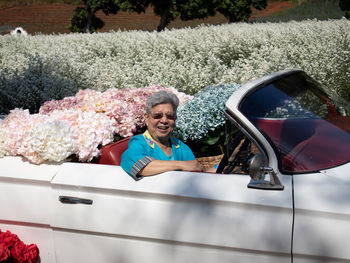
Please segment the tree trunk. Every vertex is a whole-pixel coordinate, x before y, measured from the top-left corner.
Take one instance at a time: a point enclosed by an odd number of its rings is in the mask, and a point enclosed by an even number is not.
[[[163,31],[170,22],[170,8],[165,8],[167,9],[164,9],[161,15],[160,23],[159,24],[157,28],[157,30],[158,32]]]
[[[86,4],[85,3],[85,8],[87,12],[87,19],[86,23],[85,30],[86,33],[90,33],[90,31],[91,33],[90,28],[92,24],[92,18],[94,14],[94,13],[91,9],[91,7]]]
[[[90,33],[90,29],[92,22],[92,14],[89,13],[87,18],[87,22],[85,30],[86,33]]]

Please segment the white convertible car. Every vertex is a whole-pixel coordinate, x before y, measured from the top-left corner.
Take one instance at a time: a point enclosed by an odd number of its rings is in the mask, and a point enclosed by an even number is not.
[[[33,165],[17,157],[7,157],[0,159],[0,229],[16,233],[26,243],[35,243],[39,246],[41,263],[92,262],[160,263],[169,262],[216,262],[225,263],[240,262],[283,263],[350,262],[350,102],[327,94],[317,83],[300,70],[289,70],[275,73],[246,84],[233,94],[226,104],[228,134],[234,134],[216,173],[207,173],[174,171],[136,181],[126,174],[117,163],[99,164],[66,162],[59,165]],[[232,126],[239,128],[237,133],[230,132]]]

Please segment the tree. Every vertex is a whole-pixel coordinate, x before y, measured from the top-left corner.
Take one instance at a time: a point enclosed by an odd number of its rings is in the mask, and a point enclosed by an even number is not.
[[[99,0],[83,0],[84,4],[84,7],[78,7],[74,12],[71,21],[70,29],[74,32],[92,32],[103,27],[104,24],[102,20],[96,17],[95,14],[98,10],[102,10],[107,15],[110,13],[116,14],[120,10],[140,13],[145,12],[148,7],[152,6],[155,14],[160,16],[160,21],[156,31],[161,31],[165,29],[167,25],[178,17],[182,20],[186,21],[194,19],[203,19],[209,16],[214,16],[217,11],[221,13],[227,18],[229,22],[247,21],[251,14],[251,8],[253,7],[260,10],[266,7],[267,3],[267,0]]]
[[[115,1],[123,11],[129,10],[130,11],[134,11],[138,13],[144,12],[150,6],[152,6],[155,14],[160,16],[160,21],[156,31],[163,31],[169,23],[179,17],[183,20],[189,20],[197,18],[204,18],[210,15],[215,15],[215,9],[218,4],[221,0],[115,0]]]
[[[251,13],[251,8],[252,6],[260,10],[266,7],[267,3],[266,0],[116,0],[117,3],[122,10],[127,11],[125,10],[135,11],[139,13],[144,12],[148,6],[153,6],[154,12],[156,15],[160,16],[160,21],[156,31],[161,31],[165,29],[167,25],[178,17],[182,20],[202,19],[210,16],[214,16],[217,11],[221,13],[231,22],[242,21],[247,21]]]
[[[83,7],[77,7],[73,12],[71,20],[71,24],[68,28],[73,32],[83,32],[90,33],[94,32],[98,29],[102,28],[104,26],[104,22],[100,18],[96,17],[95,13],[101,9],[106,15],[111,14],[115,14],[119,11],[119,7],[114,0],[83,0]]]
[[[251,7],[253,7],[259,10],[260,10],[264,9],[267,5],[267,1],[265,0],[222,0],[217,9],[217,11],[221,13],[227,18],[229,22],[248,21],[249,18],[252,12]]]
[[[348,19],[350,19],[350,0],[339,0],[339,6],[342,11],[345,11],[345,17]]]

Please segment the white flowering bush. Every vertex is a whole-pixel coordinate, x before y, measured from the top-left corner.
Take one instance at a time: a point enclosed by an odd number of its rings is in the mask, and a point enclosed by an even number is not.
[[[350,82],[350,21],[345,19],[324,21],[310,20],[299,22],[273,23],[239,23],[216,26],[202,26],[195,28],[168,30],[159,33],[136,31],[87,34],[49,35],[30,35],[24,38],[7,35],[0,37],[0,112],[6,113],[16,107],[29,109],[33,114],[45,101],[72,96],[80,89],[92,89],[103,92],[111,88],[145,88],[156,83],[162,86],[174,88],[187,94],[193,94],[210,85],[222,83],[243,83],[276,71],[289,68],[300,68],[327,87],[344,96],[349,96]]]
[[[214,131],[219,127],[223,126],[225,122],[224,109],[225,111],[225,103],[228,99],[241,85],[235,84],[222,84],[220,85],[212,85],[207,87],[198,93],[194,95],[193,99],[189,101],[185,104],[179,107],[178,112],[178,117],[176,123],[176,129],[175,134],[185,141],[190,140],[199,141],[205,138],[210,131]]]

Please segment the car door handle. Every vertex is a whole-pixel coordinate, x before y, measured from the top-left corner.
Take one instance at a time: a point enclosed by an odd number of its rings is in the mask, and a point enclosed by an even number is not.
[[[85,199],[76,197],[68,196],[59,196],[59,201],[66,204],[81,204],[92,205],[93,201],[94,200],[89,199]]]

